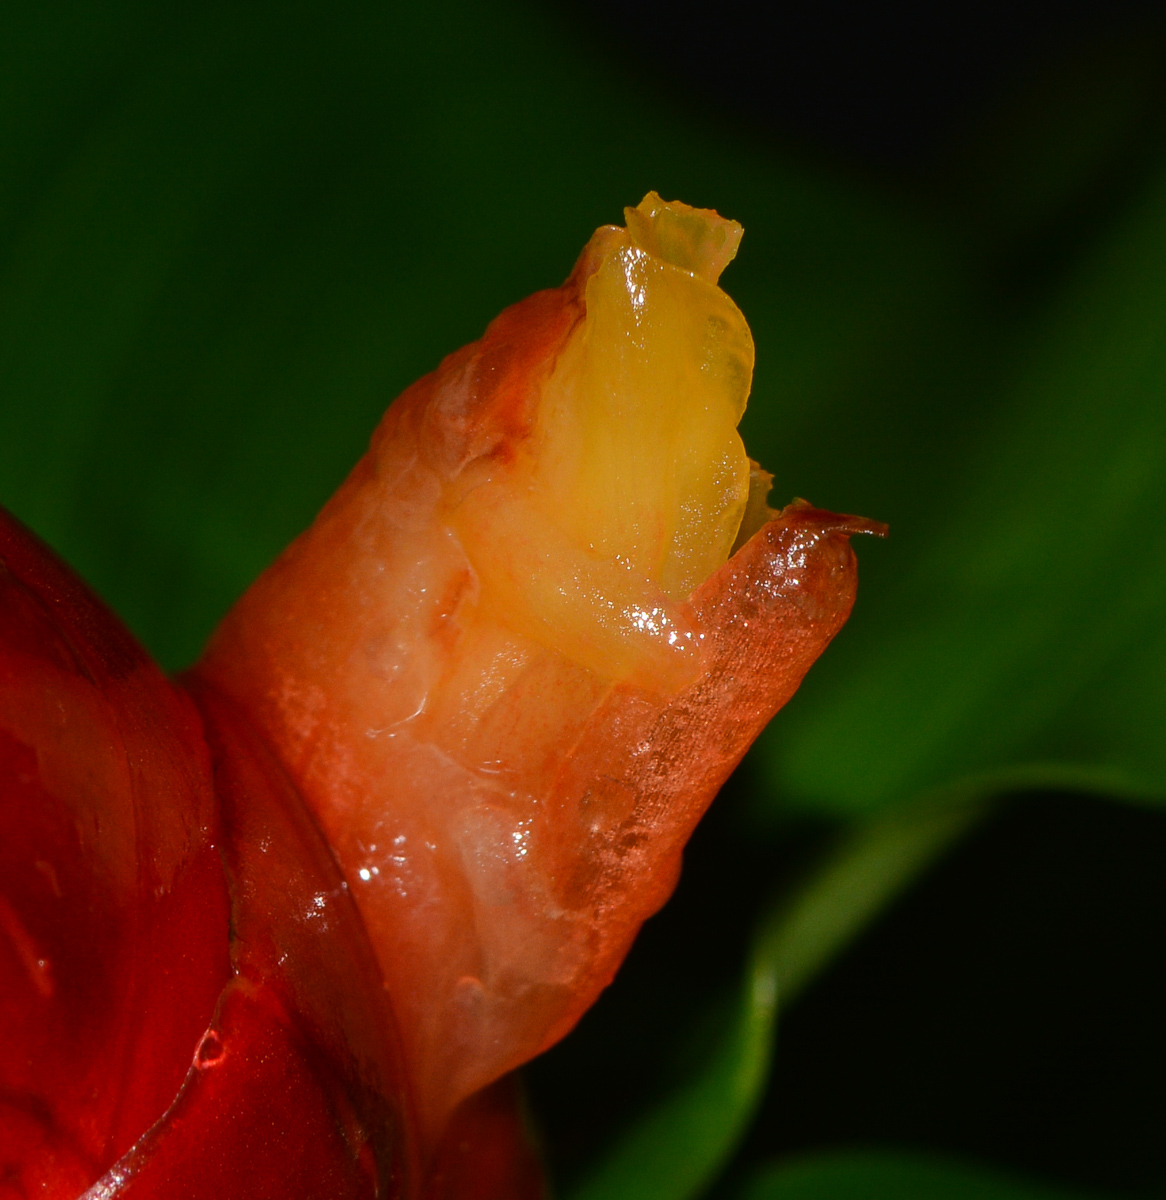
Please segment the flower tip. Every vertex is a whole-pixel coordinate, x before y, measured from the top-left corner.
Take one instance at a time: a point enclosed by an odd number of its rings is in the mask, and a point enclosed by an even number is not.
[[[655,191],[650,191],[636,207],[628,207],[624,210],[627,230],[636,245],[660,259],[687,271],[715,285],[723,271],[736,254],[744,231],[740,223],[721,217],[715,210],[695,208],[678,201],[664,201]]]

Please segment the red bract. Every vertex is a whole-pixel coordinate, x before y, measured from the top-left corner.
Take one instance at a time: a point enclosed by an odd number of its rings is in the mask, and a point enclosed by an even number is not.
[[[748,388],[753,346],[741,314],[715,285],[741,231],[712,214],[647,198],[622,230],[599,230],[567,284],[516,306],[392,406],[366,457],[316,523],[240,602],[191,676],[172,685],[86,588],[10,517],[0,520],[0,1007],[9,1036],[0,1052],[0,1194],[174,1199],[537,1200],[542,1175],[525,1137],[511,1070],[564,1034],[612,977],[641,924],[672,891],[685,839],[729,771],[847,618],[856,588],[850,534],[880,527],[796,503],[777,514],[764,507],[765,473],[750,470],[735,430]]]
[[[16,1194],[73,1197],[119,1159],[173,1102],[230,974],[227,884],[216,846],[218,830],[209,756],[195,706],[166,680],[117,621],[26,531],[5,514],[0,521],[0,1003],[6,1035],[0,1061],[0,1178],[13,1180]]]

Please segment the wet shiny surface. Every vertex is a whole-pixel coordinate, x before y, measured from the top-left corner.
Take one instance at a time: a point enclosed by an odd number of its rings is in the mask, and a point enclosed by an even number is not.
[[[197,672],[246,710],[301,789],[339,859],[375,949],[397,1017],[423,1145],[433,1145],[457,1103],[561,1038],[611,978],[640,925],[671,892],[684,840],[737,760],[848,616],[856,579],[847,537],[868,525],[795,504],[727,560],[749,495],[750,466],[735,430],[747,391],[753,351],[744,319],[714,282],[736,228],[714,215],[674,205],[682,236],[646,216],[636,237],[658,237],[703,272],[656,257],[622,230],[600,229],[567,284],[518,304],[391,406],[366,456],[330,505],[229,615]]]

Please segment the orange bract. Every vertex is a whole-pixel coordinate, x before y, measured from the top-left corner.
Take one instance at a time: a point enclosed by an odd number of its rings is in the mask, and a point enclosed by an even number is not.
[[[404,393],[388,411],[365,457],[314,524],[248,592],[223,624],[195,673],[206,695],[225,694],[276,752],[331,843],[369,935],[396,1019],[425,1159],[459,1103],[563,1036],[609,981],[642,923],[674,887],[683,844],[727,774],[849,615],[856,578],[848,535],[879,527],[798,504],[773,514],[736,433],[752,372],[752,343],[743,317],[715,283],[741,237],[739,225],[650,195],[621,228],[598,230],[567,283],[504,311],[483,336]],[[744,516],[760,526],[730,559]]]

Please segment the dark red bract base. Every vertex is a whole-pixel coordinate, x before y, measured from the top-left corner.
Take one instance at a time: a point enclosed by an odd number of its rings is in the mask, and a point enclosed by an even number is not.
[[[541,1170],[524,1134],[515,1086],[507,1079],[463,1105],[432,1163],[419,1163],[391,1012],[360,920],[332,856],[280,766],[234,708],[203,684],[172,685],[102,603],[28,531],[0,510],[0,1015],[6,1035],[0,1047],[0,1196],[71,1200],[92,1186],[101,1198],[365,1200],[374,1197],[434,1200],[537,1200],[543,1190]]]

